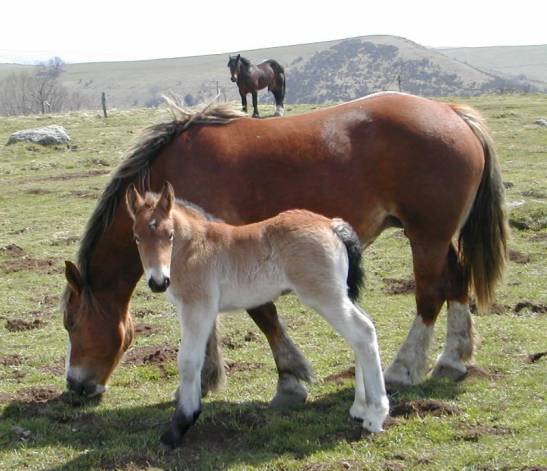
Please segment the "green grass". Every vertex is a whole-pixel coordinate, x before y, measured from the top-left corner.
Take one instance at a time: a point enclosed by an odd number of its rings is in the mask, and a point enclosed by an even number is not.
[[[178,382],[174,360],[162,370],[153,365],[121,365],[115,372],[103,401],[74,404],[58,396],[64,389],[63,369],[66,341],[57,300],[63,286],[62,261],[75,258],[77,240],[109,175],[85,173],[114,168],[140,128],[157,118],[158,111],[140,110],[114,113],[107,121],[90,112],[55,116],[0,119],[0,143],[12,132],[27,127],[54,123],[66,126],[72,138],[71,148],[47,148],[25,144],[0,148],[0,300],[0,469],[304,469],[310,471],[337,469],[405,470],[410,469],[524,469],[547,466],[546,357],[529,364],[527,355],[547,350],[547,315],[525,308],[516,313],[515,306],[524,301],[537,305],[547,302],[547,226],[547,130],[533,125],[534,119],[547,115],[547,96],[494,96],[465,100],[483,111],[492,129],[501,160],[514,227],[511,247],[526,263],[511,262],[503,285],[499,288],[495,313],[474,317],[482,342],[475,361],[490,376],[457,383],[435,380],[400,392],[391,399],[395,405],[410,400],[435,400],[453,409],[454,414],[401,417],[381,435],[365,436],[347,414],[353,398],[353,379],[329,380],[329,376],[346,370],[354,363],[349,349],[324,321],[289,295],[278,303],[288,331],[313,364],[316,377],[307,404],[285,413],[268,409],[268,402],[274,394],[277,375],[266,340],[245,314],[224,316],[221,324],[230,369],[228,387],[205,398],[203,414],[180,449],[167,453],[158,447],[158,436],[173,411],[171,396]],[[405,279],[411,276],[410,249],[400,230],[386,231],[364,256],[369,282],[360,302],[375,320],[384,365],[390,362],[406,334],[415,310],[412,294],[386,295],[384,278]],[[180,335],[173,308],[140,284],[133,299],[135,322],[156,328],[149,336],[137,336],[134,347],[176,344]],[[42,328],[19,332],[7,331],[7,322],[16,319],[43,321]],[[437,325],[431,359],[440,352],[445,331],[443,315]],[[2,249],[12,244],[22,247],[27,258]],[[287,106],[289,114],[305,111],[310,106]],[[27,268],[29,258],[40,262],[39,268]]]

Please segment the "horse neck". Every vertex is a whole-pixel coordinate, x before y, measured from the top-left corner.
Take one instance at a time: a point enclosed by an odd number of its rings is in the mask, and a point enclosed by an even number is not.
[[[143,272],[136,246],[132,241],[132,224],[125,210],[119,209],[123,206],[120,205],[111,224],[98,240],[90,257],[86,282],[90,290],[99,303],[108,308],[106,312],[116,313],[121,317],[126,315],[130,299],[136,285]]]

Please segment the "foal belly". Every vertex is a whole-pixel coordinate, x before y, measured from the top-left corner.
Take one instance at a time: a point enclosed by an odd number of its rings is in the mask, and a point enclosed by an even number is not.
[[[248,309],[253,308],[274,300],[282,294],[291,289],[283,279],[274,279],[262,278],[251,284],[243,283],[228,283],[220,286],[221,290],[219,311],[228,311],[240,309]]]

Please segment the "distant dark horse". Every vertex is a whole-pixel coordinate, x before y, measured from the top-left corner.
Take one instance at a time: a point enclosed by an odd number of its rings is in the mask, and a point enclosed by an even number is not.
[[[235,56],[230,56],[228,64],[231,74],[231,81],[237,83],[242,102],[243,111],[247,113],[247,100],[246,95],[251,93],[253,102],[253,117],[259,117],[257,95],[257,91],[266,87],[273,93],[276,103],[276,107],[275,116],[283,116],[284,112],[284,107],[283,103],[285,94],[285,75],[284,68],[276,61],[271,59],[263,62],[255,66],[247,59],[239,54]]]

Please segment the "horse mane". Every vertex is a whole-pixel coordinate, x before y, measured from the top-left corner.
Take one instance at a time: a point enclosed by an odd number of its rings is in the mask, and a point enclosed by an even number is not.
[[[251,65],[251,61],[248,59],[241,56],[240,57],[240,61],[247,67],[249,67]]]
[[[98,240],[111,224],[118,205],[123,198],[123,192],[130,182],[136,182],[144,189],[148,187],[149,171],[150,165],[159,154],[161,150],[188,128],[195,125],[226,124],[237,118],[246,117],[244,113],[235,109],[233,105],[224,103],[213,103],[198,111],[188,109],[179,105],[171,98],[163,97],[172,116],[172,120],[151,125],[145,128],[126,154],[120,165],[118,166],[102,194],[85,228],[77,257],[79,268],[85,285],[89,284],[90,278],[89,268],[91,256]]]

